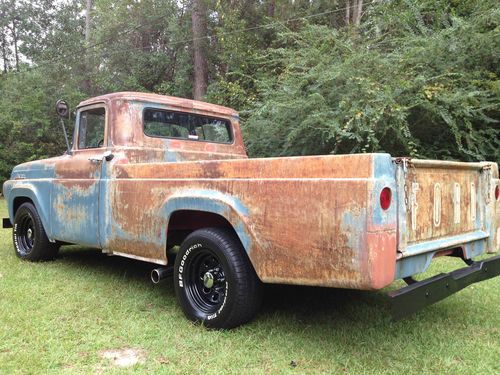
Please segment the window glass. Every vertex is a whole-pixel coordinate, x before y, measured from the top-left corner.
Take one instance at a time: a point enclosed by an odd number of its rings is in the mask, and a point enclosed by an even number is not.
[[[144,131],[146,135],[154,137],[160,137],[177,138],[201,141],[205,141],[223,143],[230,143],[232,140],[230,121],[211,117],[199,115],[168,111],[153,109],[146,109],[144,112]]]
[[[98,148],[104,146],[105,118],[105,108],[96,108],[80,112],[79,129],[78,135],[79,133],[78,147],[79,149]]]

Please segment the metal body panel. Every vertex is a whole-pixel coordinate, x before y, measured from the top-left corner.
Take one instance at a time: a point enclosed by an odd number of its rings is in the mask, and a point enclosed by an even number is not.
[[[405,183],[407,176],[397,161],[387,154],[340,155],[254,159],[247,159],[237,115],[232,109],[184,99],[137,93],[117,93],[92,99],[80,104],[81,111],[97,104],[106,108],[105,144],[101,148],[82,150],[73,148],[72,154],[20,165],[14,168],[11,179],[4,184],[4,194],[8,198],[10,218],[13,222],[14,198],[23,196],[32,200],[40,213],[49,238],[102,248],[104,252],[167,265],[167,243],[174,216],[180,213],[206,213],[222,219],[234,229],[261,280],[265,282],[299,284],[361,289],[380,289],[396,279],[424,271],[440,250],[460,246],[467,258],[498,249],[498,239],[493,238],[500,216],[499,204],[491,198],[486,205],[481,204],[485,190],[491,195],[498,180],[498,171],[493,163],[491,178],[479,176],[486,163],[459,163],[422,161],[416,178],[424,193],[417,216],[420,228],[412,233],[407,229],[412,218],[405,202]],[[158,108],[215,116],[231,121],[234,142],[227,144],[168,138],[154,138],[144,135],[142,121],[144,108]],[[474,195],[479,209],[469,212],[475,219],[463,220],[452,228],[429,229],[429,216],[434,208],[429,202],[429,187],[438,180],[447,182],[441,193],[447,194],[453,182],[465,183],[464,196]],[[383,211],[379,194],[386,187],[392,190],[391,206]],[[442,222],[446,224],[454,204],[443,200],[440,204],[443,214]],[[103,159],[105,151],[113,154],[109,161]],[[101,159],[101,163],[91,163],[88,158]]]
[[[174,212],[181,210],[198,210],[217,214],[225,218],[234,228],[262,281],[366,289],[378,288],[393,281],[395,269],[396,225],[395,209],[379,214],[373,224],[367,217],[368,210],[367,199],[374,199],[376,204],[379,195],[368,189],[381,188],[391,183],[388,176],[377,179],[373,176],[374,155],[361,155],[305,157],[168,163],[128,163],[120,154],[109,165],[109,202],[110,212],[106,248],[110,251],[125,251],[133,255],[166,260],[165,237],[169,219]],[[381,155],[390,168],[392,162],[389,155]]]
[[[496,230],[500,222],[499,217],[500,203],[494,196],[494,190],[498,183],[498,167],[494,162],[468,163],[444,161],[424,160],[396,159],[397,168],[396,177],[398,188],[398,260],[396,278],[403,278],[425,271],[434,257],[449,249],[459,249],[460,255],[466,259],[470,259],[486,252],[493,253],[499,250],[498,234]]]

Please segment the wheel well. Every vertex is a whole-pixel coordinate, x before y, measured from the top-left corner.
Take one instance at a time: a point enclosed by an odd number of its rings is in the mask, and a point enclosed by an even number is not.
[[[23,204],[28,202],[33,204],[34,205],[33,201],[30,198],[26,197],[15,197],[13,203],[13,214],[14,216],[18,209],[22,204]]]
[[[229,221],[221,215],[205,211],[187,210],[180,210],[174,212],[170,217],[167,230],[167,251],[176,246],[179,246],[190,233],[198,229],[212,227],[225,228],[233,233],[239,239],[238,235]]]

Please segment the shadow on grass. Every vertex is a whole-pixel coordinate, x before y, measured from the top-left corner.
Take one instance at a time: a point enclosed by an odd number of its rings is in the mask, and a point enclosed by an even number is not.
[[[389,322],[388,299],[383,292],[371,292],[341,289],[299,286],[291,285],[265,284],[264,289],[264,298],[258,321],[270,320],[277,316],[308,324],[313,324],[318,321],[324,323],[331,319],[345,321],[375,319]],[[110,256],[103,254],[98,250],[72,246],[66,246],[61,249],[57,262],[76,269],[85,268],[102,278],[122,278],[126,281],[134,282],[141,287],[161,297],[175,298],[175,294],[172,279],[168,278],[159,285],[153,285],[150,279],[150,271],[159,266],[154,264],[117,256]]]

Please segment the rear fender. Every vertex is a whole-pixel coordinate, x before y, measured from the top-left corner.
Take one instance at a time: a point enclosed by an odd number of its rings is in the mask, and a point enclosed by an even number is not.
[[[217,214],[225,218],[231,224],[248,255],[250,253],[255,237],[250,228],[249,223],[249,211],[242,202],[235,198],[224,194],[217,191],[200,189],[191,189],[180,192],[169,197],[164,204],[163,208],[165,217],[167,218],[167,227],[173,213],[177,211],[184,210],[202,211]]]

